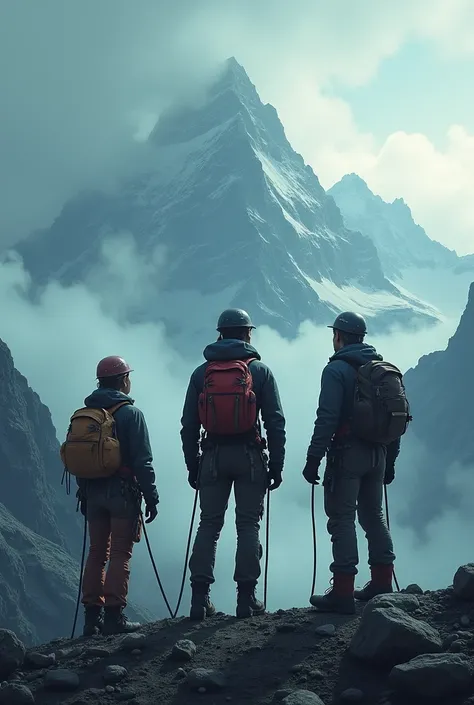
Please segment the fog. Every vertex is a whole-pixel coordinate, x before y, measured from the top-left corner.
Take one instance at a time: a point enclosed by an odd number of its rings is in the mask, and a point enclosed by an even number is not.
[[[116,291],[115,307],[103,305],[108,299],[96,290],[101,278],[96,272],[90,289],[83,285],[64,288],[53,282],[35,304],[27,299],[29,280],[19,260],[12,259],[0,265],[0,321],[2,337],[10,347],[17,367],[50,408],[59,439],[63,440],[70,416],[95,386],[95,369],[98,359],[109,354],[122,354],[132,366],[132,396],[145,414],[152,439],[160,501],[158,519],[148,528],[155,558],[171,603],[176,602],[194,494],[187,484],[180,443],[180,418],[186,387],[193,367],[170,346],[160,326],[149,324],[124,324],[120,317],[121,297],[129,296],[127,283]],[[308,605],[312,568],[310,488],[301,475],[314,420],[322,369],[332,351],[330,330],[305,322],[294,341],[289,342],[267,327],[254,332],[253,342],[277,378],[287,421],[288,444],[283,486],[271,495],[271,520],[268,607],[274,609]],[[450,585],[456,567],[472,558],[471,542],[461,510],[451,510],[429,530],[429,539],[426,543],[407,526],[398,522],[408,497],[418,491],[414,469],[425,451],[413,438],[402,449],[394,483],[389,488],[392,526],[397,558],[396,571],[402,585],[417,581],[425,589]],[[395,330],[388,335],[366,338],[387,358],[405,369],[414,365],[422,354],[444,347],[458,324],[454,316],[435,328],[410,333]],[[233,563],[235,548],[233,508],[231,503],[217,553],[216,578],[213,596],[219,609],[229,612],[234,610]],[[136,548],[132,564],[131,597],[150,608],[156,616],[165,614],[143,540]],[[317,588],[325,591],[329,578],[330,547],[322,505],[322,488],[316,488],[318,556]],[[125,253],[116,252],[115,262],[128,258],[127,272],[132,281],[146,280],[143,264],[131,248]],[[361,536],[359,585],[368,579],[366,544]],[[209,320],[209,342],[216,340],[215,320]],[[453,483],[466,475],[457,469],[453,476]],[[106,260],[102,281],[109,282]],[[182,610],[188,609],[188,592]]]

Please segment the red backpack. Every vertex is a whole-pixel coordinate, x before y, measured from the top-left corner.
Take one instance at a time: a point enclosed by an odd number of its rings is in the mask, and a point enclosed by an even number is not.
[[[249,432],[255,425],[258,417],[256,398],[252,388],[253,384],[252,376],[248,368],[249,363],[258,358],[251,358],[245,361],[238,360],[222,361],[216,361],[208,363],[205,373],[203,389],[199,397],[198,409],[201,424],[208,433],[223,435],[233,435]]]

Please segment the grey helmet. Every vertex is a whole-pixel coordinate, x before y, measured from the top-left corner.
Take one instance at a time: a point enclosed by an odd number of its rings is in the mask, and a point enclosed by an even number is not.
[[[344,312],[339,314],[332,325],[327,327],[350,334],[364,336],[367,332],[366,321],[360,314],[353,312]]]
[[[217,330],[220,331],[227,328],[255,328],[248,313],[245,310],[235,308],[231,309],[227,309],[220,314],[217,325]]]

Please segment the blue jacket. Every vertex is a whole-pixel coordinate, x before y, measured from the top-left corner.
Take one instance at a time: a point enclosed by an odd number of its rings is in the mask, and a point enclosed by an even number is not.
[[[270,369],[262,363],[260,355],[253,346],[243,341],[235,339],[225,339],[213,343],[207,346],[203,353],[206,361],[245,359],[253,357],[258,358],[248,365],[253,379],[253,390],[256,396],[257,408],[262,418],[266,433],[269,455],[269,462],[275,470],[283,471],[286,438],[285,425],[285,419],[276,381]],[[184,404],[181,422],[182,426],[181,433],[182,444],[186,465],[191,466],[196,460],[199,450],[199,442],[201,427],[198,410],[198,400],[204,384],[204,378],[207,361],[194,370],[191,376]]]
[[[91,408],[103,408],[107,409],[122,401],[131,402],[118,409],[114,416],[116,424],[116,431],[120,446],[124,466],[130,469],[136,478],[145,501],[148,506],[156,505],[160,499],[155,484],[155,475],[153,467],[153,458],[147,425],[143,413],[135,406],[132,398],[117,390],[105,388],[95,389],[84,401],[85,406]],[[101,483],[109,481],[99,479],[87,482]]]
[[[362,365],[372,360],[382,360],[383,358],[373,347],[365,343],[358,343],[345,346],[333,355],[322,372],[321,383],[321,388],[313,435],[309,446],[307,455],[322,459],[329,448],[335,432],[348,423],[352,415],[356,378],[356,369],[347,362]],[[394,461],[398,455],[400,447],[400,440],[388,445],[387,460],[387,466]]]

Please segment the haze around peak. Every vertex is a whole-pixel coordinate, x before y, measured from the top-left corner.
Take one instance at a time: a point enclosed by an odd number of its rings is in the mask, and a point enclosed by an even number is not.
[[[129,174],[141,157],[143,143],[163,109],[175,101],[188,103],[198,99],[217,75],[219,63],[232,56],[244,67],[262,98],[276,108],[292,146],[301,153],[327,188],[349,171],[361,174],[372,190],[390,201],[402,196],[417,219],[435,239],[463,254],[473,250],[473,156],[472,91],[463,91],[452,114],[444,90],[430,98],[430,113],[424,112],[426,84],[421,86],[410,110],[403,106],[404,128],[392,130],[392,123],[375,102],[373,111],[358,123],[351,109],[358,90],[370,90],[391,61],[403,61],[408,46],[416,61],[429,58],[432,71],[443,70],[449,90],[449,76],[472,75],[473,50],[472,5],[468,0],[403,0],[396,8],[370,0],[357,4],[343,0],[331,4],[298,0],[289,7],[284,1],[255,3],[183,2],[175,6],[146,0],[133,7],[124,0],[83,1],[79,6],[47,0],[27,8],[21,3],[2,3],[0,10],[0,77],[4,106],[0,119],[1,242],[11,243],[34,228],[51,223],[65,201],[84,188],[113,188],[124,174]],[[412,95],[417,87],[417,72],[404,70],[399,103],[403,105],[404,90]],[[380,87],[377,100],[382,105],[386,97]]]

